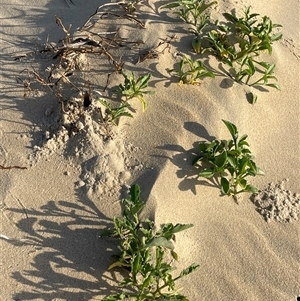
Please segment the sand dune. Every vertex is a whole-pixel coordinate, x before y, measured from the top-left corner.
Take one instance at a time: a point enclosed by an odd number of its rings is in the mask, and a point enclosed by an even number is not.
[[[283,39],[274,44],[272,55],[265,58],[276,64],[276,75],[281,89],[258,90],[235,82],[225,76],[216,58],[206,56],[206,63],[218,73],[215,79],[205,77],[199,85],[179,85],[179,80],[168,73],[184,54],[196,57],[190,46],[193,36],[188,31],[188,26],[170,12],[160,8],[169,1],[145,1],[139,7],[136,18],[146,25],[112,15],[102,20],[97,13],[90,19],[100,5],[107,4],[99,10],[122,14],[123,9],[119,4],[100,1],[58,1],[44,0],[30,4],[15,0],[2,3],[1,20],[1,56],[0,91],[1,95],[0,150],[1,166],[27,167],[27,169],[2,169],[0,194],[1,222],[0,234],[2,287],[0,295],[2,300],[99,300],[114,291],[118,275],[107,270],[115,245],[109,240],[99,238],[100,230],[111,224],[112,216],[120,214],[120,201],[131,184],[139,183],[146,206],[145,214],[154,219],[157,225],[167,223],[193,223],[194,227],[177,235],[176,249],[180,259],[175,265],[179,270],[196,261],[201,267],[182,281],[183,291],[190,301],[206,300],[293,301],[299,294],[299,220],[299,174],[300,170],[299,85],[299,1],[289,0],[283,4],[277,0],[267,4],[261,1],[220,1],[212,10],[212,16],[216,17],[233,9],[239,14],[249,5],[262,16],[268,15],[274,23],[282,24]],[[83,111],[72,127],[62,115],[61,106],[50,89],[35,82],[32,74],[29,82],[27,70],[46,76],[55,63],[51,50],[44,52],[46,42],[61,46],[65,33],[55,22],[55,16],[59,17],[66,28],[72,23],[70,34],[72,39],[85,39],[100,32],[118,32],[122,46],[111,50],[114,58],[121,57],[126,71],[141,75],[151,73],[149,87],[155,94],[145,95],[147,107],[144,113],[138,99],[131,100],[133,119],[123,117],[112,132],[96,122],[98,103],[94,102],[91,109]],[[247,193],[241,195],[238,204],[230,197],[220,195],[220,189],[197,177],[197,170],[191,163],[199,141],[231,138],[221,119],[233,122],[238,128],[240,134],[248,134],[248,140],[258,166],[264,170],[266,176],[250,178],[251,183],[268,194],[274,194],[283,207],[274,213],[273,219],[267,222]],[[82,91],[91,91],[94,96],[101,94],[107,99],[117,99],[112,91],[124,78],[115,72],[115,62],[104,56],[86,53],[75,59],[81,70],[72,70],[71,80],[78,89],[62,83],[63,96],[68,100],[68,110],[76,110],[82,102]],[[296,216],[287,222],[281,213],[291,207]],[[258,95],[257,103],[251,105],[245,96],[249,91]],[[154,47],[156,55],[144,60],[143,55]],[[277,189],[268,187],[268,183],[278,183],[290,179]],[[30,89],[24,89],[24,80]]]

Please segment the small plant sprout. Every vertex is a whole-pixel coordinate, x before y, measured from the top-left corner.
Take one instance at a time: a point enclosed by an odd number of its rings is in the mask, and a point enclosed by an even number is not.
[[[196,84],[200,84],[199,80],[205,77],[210,77],[214,78],[215,77],[214,73],[208,70],[205,66],[200,60],[196,60],[194,61],[186,56],[185,55],[181,61],[180,61],[179,65],[179,69],[175,69],[167,70],[170,74],[174,74],[179,77],[180,81],[179,84],[191,84],[195,85]]]
[[[125,267],[129,275],[118,284],[122,289],[122,293],[110,295],[104,298],[103,301],[131,300],[137,301],[160,300],[176,300],[189,301],[186,297],[178,293],[178,289],[175,289],[175,282],[179,279],[189,274],[194,271],[200,266],[193,264],[179,273],[177,277],[173,277],[173,269],[171,265],[172,260],[177,260],[178,256],[174,249],[174,244],[175,234],[194,226],[190,224],[178,224],[174,225],[170,223],[163,225],[160,229],[156,231],[154,226],[154,222],[148,219],[141,220],[139,214],[144,207],[144,203],[140,199],[140,189],[138,185],[133,185],[130,190],[130,198],[122,200],[123,209],[123,217],[114,217],[114,228],[104,231],[102,236],[110,236],[120,239],[119,249],[120,253],[116,258],[114,262],[110,265],[109,269],[117,267]]]
[[[221,187],[221,193],[228,195],[232,195],[236,199],[236,195],[243,192],[257,192],[257,188],[249,184],[245,178],[249,176],[264,175],[264,172],[256,166],[250,151],[248,142],[246,140],[248,136],[244,134],[240,139],[238,136],[238,131],[236,126],[231,122],[223,120],[232,137],[232,140],[214,140],[211,142],[199,142],[199,148],[200,154],[196,156],[193,161],[193,165],[197,165],[200,169],[199,176],[206,178],[210,178],[215,177]]]
[[[102,121],[106,123],[112,123],[115,125],[119,124],[118,123],[118,119],[123,116],[133,118],[133,115],[126,110],[131,106],[127,103],[122,103],[119,107],[113,108],[111,103],[103,99],[99,99],[99,101],[105,108],[105,116],[102,111],[101,113],[103,121],[102,119]]]
[[[137,97],[140,101],[141,102],[143,111],[145,111],[146,107],[146,103],[144,99],[144,94],[154,94],[154,91],[144,90],[148,87],[148,83],[150,79],[151,75],[147,74],[138,78],[137,80],[136,80],[132,71],[129,76],[122,72],[122,74],[124,78],[124,84],[119,84],[117,92],[118,92],[123,96],[125,96],[126,100],[126,101],[135,97]]]
[[[179,16],[182,20],[188,24],[192,25],[191,31],[198,36],[206,26],[208,26],[209,15],[205,12],[208,8],[217,3],[217,1],[213,1],[207,4],[205,0],[179,0],[179,1],[168,4],[161,8],[176,9],[174,13],[175,15]]]

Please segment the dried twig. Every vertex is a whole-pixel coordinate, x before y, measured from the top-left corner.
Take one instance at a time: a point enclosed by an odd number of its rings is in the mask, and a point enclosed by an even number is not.
[[[168,49],[170,53],[170,43],[177,38],[176,35],[174,35],[169,37],[168,37],[164,40],[160,42],[157,46],[149,50],[147,50],[139,54],[139,56],[138,60],[136,64],[144,61],[147,59],[151,59],[158,58],[159,54],[163,54],[166,49]],[[166,44],[164,48],[160,51],[156,50],[159,46]]]
[[[27,169],[27,167],[15,166],[6,166],[0,165],[0,169],[10,169],[8,170],[13,169]]]

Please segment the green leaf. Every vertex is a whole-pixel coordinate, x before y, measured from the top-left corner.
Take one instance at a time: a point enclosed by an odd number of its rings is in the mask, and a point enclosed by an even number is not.
[[[169,240],[173,238],[174,234],[185,230],[190,228],[193,227],[193,224],[177,224],[174,226],[173,224],[169,223],[167,223],[156,233],[156,237],[162,236]]]
[[[116,294],[108,296],[107,296],[103,299],[101,300],[104,301],[114,301],[125,300],[125,299],[127,296],[123,293],[119,294]]]
[[[258,13],[254,13],[250,15],[248,20],[254,17],[259,16],[259,14]]]
[[[249,192],[254,193],[258,192],[258,190],[255,186],[251,185],[247,185],[244,190],[245,192]]]
[[[185,230],[190,228],[194,226],[193,224],[177,224],[173,227],[172,232],[173,233],[177,233]]]
[[[252,75],[250,76],[254,75],[254,74],[256,70],[254,65],[252,59],[249,58],[247,63],[248,63],[250,73],[249,71],[249,75]]]
[[[148,274],[144,279],[144,281],[142,285],[141,290],[142,291],[146,288],[148,288],[150,284],[153,277],[153,271],[149,272]]]
[[[236,126],[232,123],[228,121],[224,120],[222,120],[228,129],[234,141],[236,141],[236,140],[238,137],[238,131]]]
[[[147,75],[140,77],[137,81],[137,85],[138,83],[140,84],[139,89],[143,89],[147,87],[149,79],[150,79],[151,75],[149,72]]]
[[[172,242],[164,237],[154,237],[154,238],[150,240],[150,242],[144,247],[155,247],[153,246],[167,248],[173,250],[174,248],[174,246]]]
[[[238,182],[239,186],[244,190],[245,189],[247,185],[247,181],[244,179],[239,179]]]
[[[199,176],[206,178],[209,178],[213,176],[214,174],[213,170],[209,169],[203,169],[203,170],[199,172]]]
[[[274,65],[276,64],[271,64],[266,72],[266,74],[272,74],[273,73],[276,66]]]
[[[231,155],[227,157],[227,160],[231,166],[235,169],[237,168],[237,163],[238,165],[237,158],[234,156]]]
[[[205,152],[207,150],[208,146],[209,145],[205,142],[200,142],[199,144],[199,148],[200,152]]]
[[[216,165],[220,168],[222,168],[225,164],[227,161],[227,152],[225,151],[224,150],[221,154],[215,157],[215,165]]]
[[[172,257],[177,261],[178,261],[178,254],[174,251],[172,249],[171,253]]]
[[[179,277],[181,278],[182,277],[187,275],[191,273],[199,268],[199,265],[194,263],[192,265],[185,269],[181,272]]]
[[[246,140],[248,137],[248,136],[249,135],[246,134],[242,135],[243,136],[239,139],[239,143]]]
[[[277,84],[273,84],[269,83],[264,85],[274,88],[278,90],[280,90],[280,86]]]
[[[265,174],[265,173],[261,168],[257,167],[256,173],[257,175],[261,175],[264,176]]]
[[[278,33],[274,35],[271,37],[272,42],[273,41],[277,41],[281,39],[282,37],[282,33]]]
[[[194,159],[193,158],[192,165],[194,165],[199,161],[200,161],[204,158],[203,155],[198,155],[200,156],[196,156]]]
[[[197,9],[197,13],[201,14],[209,7],[215,4],[217,4],[217,1],[213,1],[213,2],[206,4],[203,2],[202,1],[200,5]]]
[[[251,104],[255,104],[257,101],[258,96],[255,94],[251,92],[250,94],[249,92],[249,101]]]
[[[233,23],[237,22],[238,20],[238,18],[228,13],[223,13],[223,16],[229,21]]]
[[[239,141],[238,145],[241,149],[243,147],[244,149],[245,146],[249,146],[248,142],[243,140],[244,141]]]
[[[110,265],[108,268],[108,270],[112,269],[116,267],[122,267],[126,266],[128,267],[131,265],[127,264],[126,264],[120,261],[117,261],[111,264]]]
[[[229,194],[230,188],[230,184],[228,180],[226,179],[228,178],[222,177],[221,180],[221,189],[222,193],[227,194]]]
[[[131,199],[134,204],[138,203],[140,199],[140,188],[138,184],[133,184],[135,185],[132,185],[130,189],[130,193]]]
[[[134,254],[132,258],[131,270],[134,276],[135,275],[136,275],[138,271],[140,268],[140,254],[138,253],[136,254]]]

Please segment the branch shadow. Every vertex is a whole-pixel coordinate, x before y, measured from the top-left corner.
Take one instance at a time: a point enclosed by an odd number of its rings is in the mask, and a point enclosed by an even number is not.
[[[13,296],[13,300],[84,300],[91,300],[100,295],[108,295],[116,292],[114,287],[109,284],[117,281],[113,273],[105,274],[110,262],[110,255],[116,253],[116,246],[107,239],[100,238],[101,230],[111,225],[111,220],[101,213],[100,209],[89,199],[84,197],[80,194],[80,200],[76,203],[63,200],[56,201],[51,200],[38,209],[26,209],[26,217],[20,219],[15,226],[25,235],[25,239],[19,240],[8,239],[7,242],[19,248],[31,246],[33,255],[29,268],[22,271],[13,271],[11,277],[26,288],[22,291],[16,292]],[[24,214],[23,209],[15,208],[6,209],[17,214]]]

